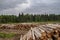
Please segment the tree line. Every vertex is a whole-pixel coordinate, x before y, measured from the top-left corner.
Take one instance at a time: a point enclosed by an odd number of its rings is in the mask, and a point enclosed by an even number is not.
[[[50,14],[42,14],[40,15],[36,14],[38,15],[34,14],[36,15],[30,14],[26,14],[22,13],[21,15],[19,12],[18,16],[14,15],[0,15],[0,23],[13,23],[26,22],[45,22],[52,21],[56,21],[60,22],[60,15]]]

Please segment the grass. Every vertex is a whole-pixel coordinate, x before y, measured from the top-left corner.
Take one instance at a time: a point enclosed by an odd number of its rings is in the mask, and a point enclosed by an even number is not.
[[[0,38],[10,38],[15,36],[15,34],[11,33],[8,34],[4,33],[0,33]]]

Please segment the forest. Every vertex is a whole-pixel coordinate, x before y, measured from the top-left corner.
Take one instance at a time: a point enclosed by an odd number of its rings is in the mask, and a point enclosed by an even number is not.
[[[60,22],[60,15],[52,14],[42,14],[38,15],[40,14],[35,15],[37,14],[32,15],[34,14],[29,14],[19,13],[18,16],[14,15],[0,15],[0,23],[14,23],[27,22],[47,22],[51,21],[54,22],[52,21],[56,22]]]

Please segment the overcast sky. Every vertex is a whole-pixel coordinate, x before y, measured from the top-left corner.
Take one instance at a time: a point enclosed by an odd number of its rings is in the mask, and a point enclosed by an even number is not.
[[[31,13],[36,14],[44,14],[46,12],[48,14],[55,13],[56,14],[60,14],[60,0],[0,0],[0,15],[3,14],[11,14],[18,15],[19,11],[20,12],[28,13],[33,14]]]

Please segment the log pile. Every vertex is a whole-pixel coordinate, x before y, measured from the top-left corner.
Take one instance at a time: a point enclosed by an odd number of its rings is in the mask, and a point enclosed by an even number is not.
[[[37,26],[37,24],[19,24],[15,26],[14,25],[14,29],[26,30],[29,30],[32,26],[33,28]]]
[[[29,30],[31,26],[32,28],[33,26],[33,28],[37,26],[39,24],[25,24],[27,23],[23,24],[22,23],[20,24],[2,24],[0,25],[0,29],[12,29],[23,30]]]
[[[31,28],[28,32],[28,33],[23,36],[21,36],[20,40],[60,40],[60,25],[58,24],[47,24],[43,25],[39,25],[38,27],[32,28],[31,26]]]

